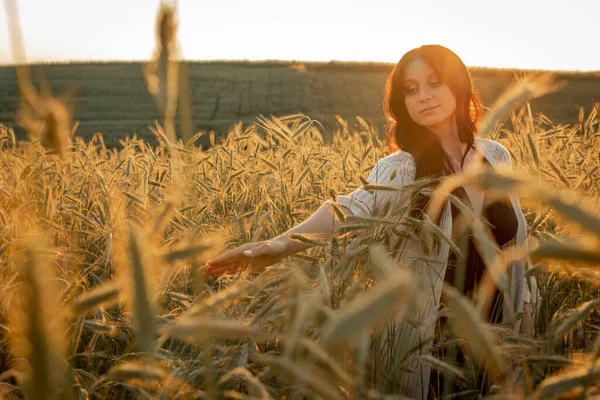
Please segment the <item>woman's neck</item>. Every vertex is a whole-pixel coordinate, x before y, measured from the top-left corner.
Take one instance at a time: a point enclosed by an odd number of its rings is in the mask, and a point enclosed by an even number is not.
[[[431,130],[438,136],[441,145],[444,151],[448,154],[450,158],[459,162],[459,164],[462,159],[462,157],[466,150],[467,144],[461,142],[459,137],[458,130],[456,124],[452,124],[443,131]]]
[[[455,113],[452,117],[445,120],[436,125],[427,127],[429,130],[437,136],[443,149],[449,156],[453,160],[460,162],[462,159],[463,154],[465,154],[467,144],[460,141],[457,124],[456,123],[456,116]]]

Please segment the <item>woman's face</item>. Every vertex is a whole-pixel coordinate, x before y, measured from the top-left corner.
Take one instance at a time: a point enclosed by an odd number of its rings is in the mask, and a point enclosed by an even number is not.
[[[440,131],[444,132],[452,126],[455,122],[454,116],[456,108],[456,99],[448,86],[442,84],[431,67],[420,58],[418,58],[407,65],[404,76],[404,80],[405,104],[409,115],[416,124],[429,128],[436,133]]]

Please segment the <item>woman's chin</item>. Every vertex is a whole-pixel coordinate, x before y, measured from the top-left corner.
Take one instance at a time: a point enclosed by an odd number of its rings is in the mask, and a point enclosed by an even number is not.
[[[421,123],[420,125],[426,128],[431,129],[439,127],[442,123],[444,121],[438,120],[426,120],[428,121],[423,121],[422,125]]]
[[[433,129],[437,130],[442,128],[446,129],[450,127],[452,123],[453,122],[448,119],[437,117],[433,117],[433,116],[429,118],[423,118],[419,123],[421,126],[431,130]]]

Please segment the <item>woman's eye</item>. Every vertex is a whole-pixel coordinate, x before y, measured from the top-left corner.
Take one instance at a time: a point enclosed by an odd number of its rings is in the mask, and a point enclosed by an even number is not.
[[[405,88],[405,93],[408,94],[412,94],[416,93],[416,88]]]
[[[432,81],[430,84],[430,86],[435,87],[433,88],[440,86],[440,82],[436,81]]]

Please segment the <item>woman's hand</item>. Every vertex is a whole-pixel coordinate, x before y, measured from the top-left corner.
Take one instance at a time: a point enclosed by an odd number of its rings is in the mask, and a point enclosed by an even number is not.
[[[531,326],[532,318],[531,320],[532,309],[531,304],[524,302],[523,305],[523,315],[521,319],[520,332],[522,334],[524,334],[532,338],[534,333],[532,329],[535,328]]]
[[[282,260],[287,254],[287,250],[286,241],[274,239],[273,240],[248,243],[227,251],[217,257],[207,261],[204,266],[197,269],[207,275],[215,275],[232,274],[244,269],[257,270],[261,270],[268,266],[276,263]]]

